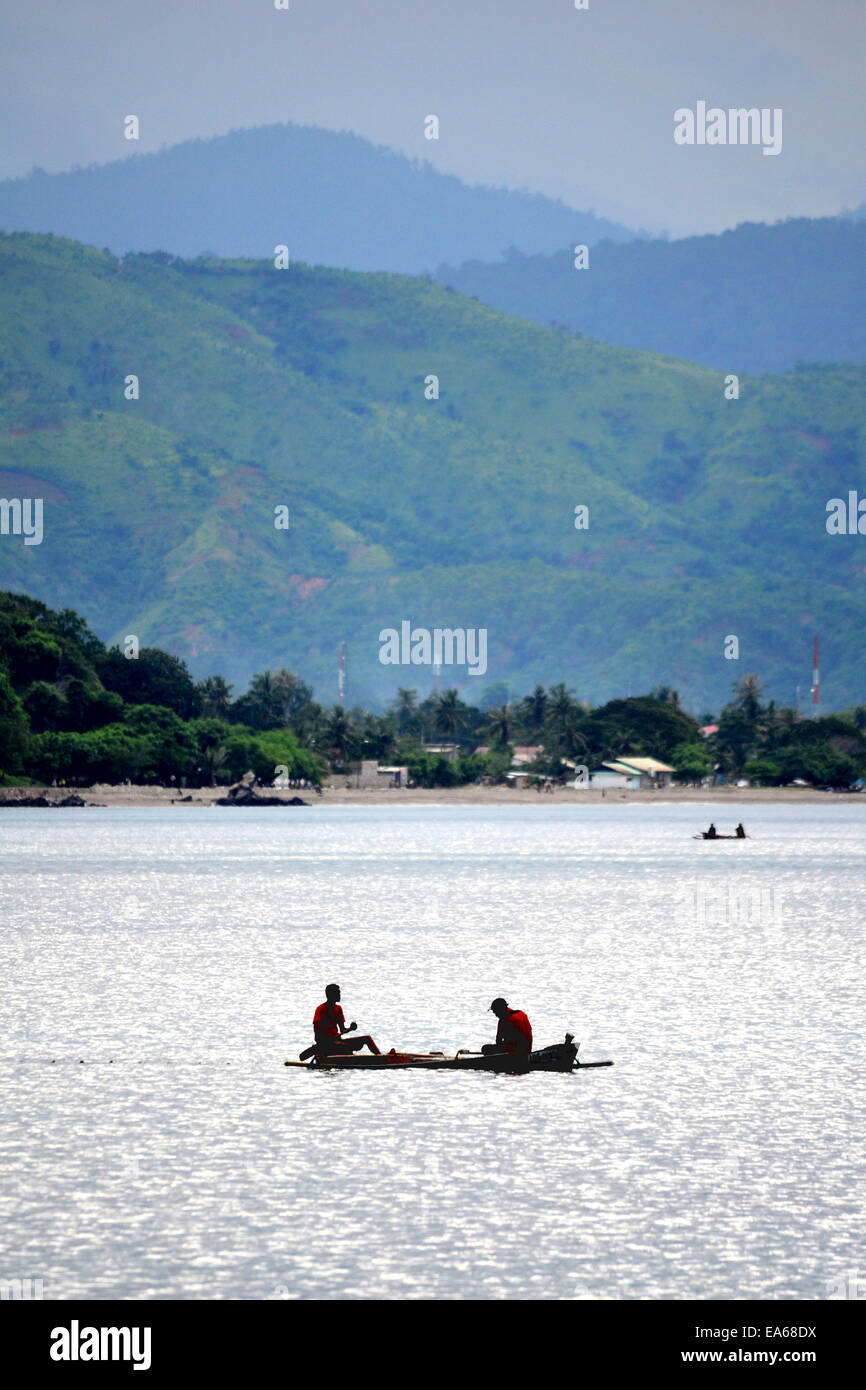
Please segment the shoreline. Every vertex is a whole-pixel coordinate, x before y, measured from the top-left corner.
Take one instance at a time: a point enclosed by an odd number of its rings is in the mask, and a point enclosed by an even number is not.
[[[858,803],[866,806],[866,796],[857,793],[831,792],[799,787],[765,788],[716,787],[712,788],[672,787],[661,790],[577,790],[567,787],[557,788],[552,794],[510,787],[470,785],[450,788],[383,788],[324,786],[321,797],[311,788],[272,789],[259,788],[260,793],[287,802],[298,796],[310,807],[336,805],[395,807],[414,805],[618,805],[625,803],[742,804]],[[89,806],[120,807],[176,806],[180,809],[193,806],[212,805],[227,794],[228,787],[183,789],[150,786],[97,784],[90,787],[0,787],[0,804],[12,806],[35,795],[57,804],[72,794]]]

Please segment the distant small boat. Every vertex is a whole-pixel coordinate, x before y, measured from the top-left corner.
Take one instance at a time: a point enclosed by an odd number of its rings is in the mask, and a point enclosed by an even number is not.
[[[395,1051],[378,1055],[343,1054],[316,1058],[309,1062],[286,1061],[284,1065],[311,1069],[378,1070],[401,1069],[437,1069],[466,1070],[505,1073],[522,1073],[538,1071],[561,1072],[612,1066],[612,1060],[584,1063],[577,1060],[578,1045],[574,1044],[572,1035],[566,1034],[565,1042],[534,1051],[527,1056],[519,1057],[507,1054],[487,1054],[462,1051],[451,1057],[441,1053],[421,1054]]]
[[[747,835],[739,836],[735,834],[734,835],[718,834],[712,835],[707,832],[701,832],[691,838],[714,841],[715,840],[741,840],[752,837]]]

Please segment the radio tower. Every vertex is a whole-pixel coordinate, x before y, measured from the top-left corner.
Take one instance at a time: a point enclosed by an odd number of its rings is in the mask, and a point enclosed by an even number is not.
[[[819,640],[816,634],[813,640],[813,667],[811,693],[813,707],[818,707],[820,702],[819,657]]]
[[[345,643],[342,642],[339,649],[338,670],[338,698],[340,707],[344,707],[345,703],[346,687],[346,662]]]

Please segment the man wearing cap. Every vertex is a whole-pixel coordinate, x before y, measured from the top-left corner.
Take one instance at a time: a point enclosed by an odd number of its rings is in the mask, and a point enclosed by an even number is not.
[[[516,1056],[527,1056],[532,1050],[532,1029],[527,1014],[523,1011],[510,1008],[505,999],[500,997],[495,999],[489,1008],[499,1019],[495,1045],[484,1045],[482,1052],[488,1055],[500,1053]]]

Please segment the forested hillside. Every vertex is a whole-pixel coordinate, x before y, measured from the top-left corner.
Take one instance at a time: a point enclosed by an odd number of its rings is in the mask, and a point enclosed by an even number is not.
[[[303,670],[328,704],[336,693],[337,648],[346,641],[351,700],[387,702],[398,685],[433,686],[432,670],[381,664],[379,633],[402,623],[488,631],[487,681],[522,689],[561,678],[594,703],[669,682],[696,708],[721,704],[739,670],[760,670],[770,691],[790,704],[809,679],[813,632],[822,634],[824,698],[830,708],[858,701],[866,682],[863,536],[827,534],[826,502],[864,484],[864,367],[805,368],[780,377],[741,378],[739,400],[725,399],[724,375],[683,361],[611,347],[512,317],[421,279],[255,262],[179,261],[160,255],[116,258],[77,243],[21,234],[0,238],[0,497],[44,500],[44,534],[39,545],[13,533],[0,536],[0,582],[59,608],[84,610],[102,639],[113,643],[128,634],[186,659],[197,678],[218,670],[238,685],[268,664]],[[441,675],[472,699],[480,683],[462,668]],[[725,637],[734,634],[741,664],[724,658]]]
[[[485,256],[459,266],[442,265],[436,278],[497,308],[544,323],[555,321],[586,335],[628,347],[673,354],[721,370],[735,372],[787,371],[799,363],[866,361],[866,221],[799,218],[772,225],[744,224],[726,233],[675,240],[635,240],[621,246],[607,240],[591,250],[588,269],[575,270],[573,251],[567,246],[554,253],[528,255],[514,249],[502,263]]]

